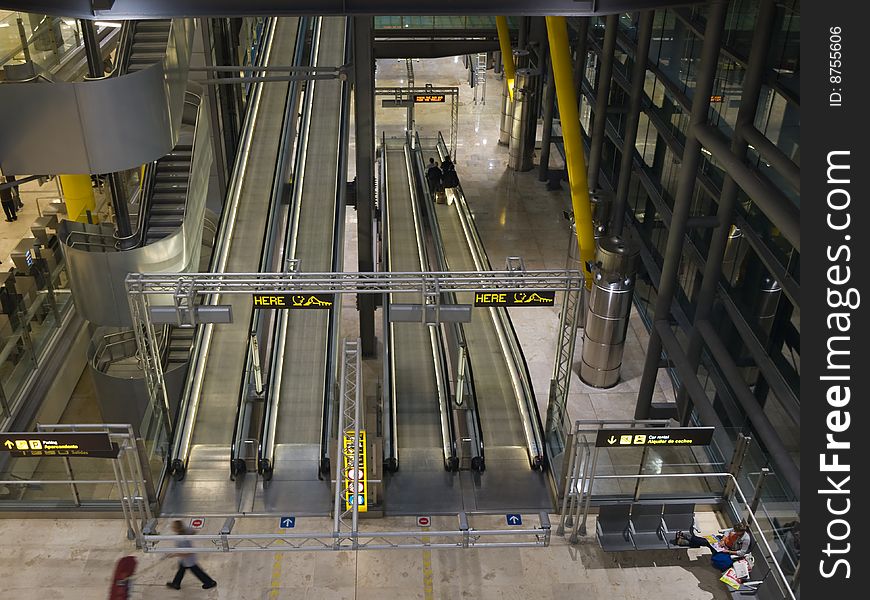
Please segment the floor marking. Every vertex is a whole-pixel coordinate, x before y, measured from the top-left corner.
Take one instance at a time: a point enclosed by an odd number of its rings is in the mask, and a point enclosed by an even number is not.
[[[270,599],[279,598],[281,582],[282,575],[281,554],[276,552],[274,555],[270,590],[269,595]]]
[[[423,563],[422,567],[424,600],[434,600],[434,580],[432,568],[432,557],[431,550],[425,549],[423,552]],[[430,540],[429,536],[423,536],[421,541],[425,544],[429,544]],[[429,531],[429,527],[424,527],[423,531]]]

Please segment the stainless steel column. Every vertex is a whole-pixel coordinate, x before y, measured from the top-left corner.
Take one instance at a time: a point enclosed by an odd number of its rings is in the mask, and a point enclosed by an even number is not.
[[[769,337],[773,327],[781,294],[781,286],[776,280],[769,276],[765,276],[762,280],[755,306],[756,326],[757,336],[762,344],[769,345]],[[743,368],[745,382],[750,386],[758,384],[759,367],[754,367]]]
[[[635,265],[639,250],[635,245],[620,237],[612,236],[598,239],[597,264],[593,266],[593,284],[587,307],[580,373],[580,377],[586,384],[599,388],[610,388],[618,383],[635,282]]]
[[[510,138],[510,125],[512,121],[512,114],[513,104],[510,97],[509,85],[510,85],[509,79],[505,76],[503,79],[503,94],[502,111],[500,123],[500,130],[498,142],[499,145],[508,145]]]
[[[509,146],[508,168],[518,171],[530,171],[533,167],[534,144],[533,143],[537,125],[536,102],[538,90],[539,71],[526,68],[517,69],[514,90],[514,107]]]
[[[500,134],[498,143],[501,145],[509,145],[513,119],[513,114],[515,102],[511,98],[511,92],[508,87],[511,84],[505,76],[503,91],[503,101]],[[514,49],[512,53],[512,59],[516,70],[529,67],[529,51]],[[514,81],[514,88],[516,86]]]

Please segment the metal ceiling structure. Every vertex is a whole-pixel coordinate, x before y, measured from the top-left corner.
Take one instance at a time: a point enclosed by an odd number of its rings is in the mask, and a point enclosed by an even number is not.
[[[453,15],[458,11],[456,5],[438,0],[418,0],[412,3],[401,0],[248,0],[242,2],[232,0],[0,0],[0,8],[25,12],[90,19],[159,19],[179,17],[228,17],[266,15]],[[490,0],[466,0],[459,9],[463,15],[555,15],[578,16],[601,15],[695,3],[699,0],[505,0],[497,2]]]

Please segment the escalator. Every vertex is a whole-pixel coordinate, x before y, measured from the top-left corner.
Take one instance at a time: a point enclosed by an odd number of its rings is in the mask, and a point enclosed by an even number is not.
[[[122,45],[125,40],[129,40],[129,46],[125,48],[125,54],[122,74],[133,73],[163,60],[169,38],[172,21],[167,19],[151,20],[129,21],[125,23],[126,30],[122,31]]]
[[[146,224],[143,229],[142,242],[145,245],[164,238],[172,233],[183,224],[192,156],[193,131],[183,124],[179,140],[171,153],[159,159],[154,165],[154,177],[152,191],[148,199],[149,207]]]

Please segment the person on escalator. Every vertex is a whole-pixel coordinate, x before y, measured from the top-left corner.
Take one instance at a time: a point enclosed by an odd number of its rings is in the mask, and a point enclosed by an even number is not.
[[[459,184],[458,176],[456,172],[455,167],[448,154],[442,162],[441,168],[443,175],[443,184],[445,188],[456,188]]]
[[[430,158],[429,165],[426,172],[426,176],[430,193],[434,199],[441,188],[442,182],[442,172],[436,163],[434,158]]]

